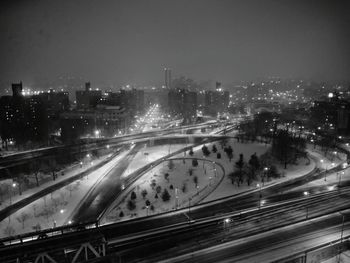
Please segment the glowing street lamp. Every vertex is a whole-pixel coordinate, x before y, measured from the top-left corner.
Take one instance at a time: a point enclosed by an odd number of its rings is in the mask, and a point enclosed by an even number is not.
[[[224,229],[227,229],[228,231],[231,220],[230,218],[225,218],[223,221],[224,224],[223,225]]]
[[[306,204],[306,219],[308,219],[308,207]],[[304,196],[307,196],[305,197],[309,196],[309,192],[305,191],[303,192]]]
[[[261,201],[262,195],[261,191],[262,185],[261,184],[257,184],[257,188],[259,188],[259,211],[261,208]]]
[[[341,176],[344,175],[344,171],[342,171],[339,175],[338,188],[339,189],[341,181]]]

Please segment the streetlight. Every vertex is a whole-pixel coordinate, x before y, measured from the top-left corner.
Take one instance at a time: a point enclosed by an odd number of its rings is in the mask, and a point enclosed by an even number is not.
[[[342,225],[341,230],[340,245],[338,247],[338,258],[337,262],[340,263],[341,255],[343,247],[343,239],[344,225],[344,221],[345,217],[343,213],[342,215],[341,211],[340,213],[342,216]]]
[[[259,211],[261,208],[261,197],[262,199],[261,188],[262,186],[259,184],[257,184],[257,186],[259,189]]]
[[[267,178],[267,173],[269,169],[270,168],[266,167],[264,168],[264,172],[262,180],[262,184],[264,187],[264,180],[266,176]]]
[[[189,222],[190,220],[190,203],[192,198],[190,198],[192,197],[188,198],[189,202],[188,207],[188,212]]]
[[[341,189],[339,189],[341,181],[341,176],[344,175],[345,172],[343,170],[339,175],[338,188],[339,191]]]
[[[178,205],[178,189],[176,186],[175,191],[175,208],[177,211]]]
[[[227,229],[228,232],[229,229],[229,225],[231,221],[231,219],[229,218],[225,218],[223,221],[224,224],[223,225],[224,229]]]
[[[18,184],[14,182],[12,185],[13,188],[16,188],[18,186],[19,195],[22,195],[21,189],[19,184]]]
[[[95,130],[95,133],[94,131],[96,138],[99,138],[100,132],[99,130]]]
[[[217,162],[213,162],[214,170],[215,178],[217,176],[216,163]]]
[[[306,219],[308,219],[308,207],[306,204]],[[306,198],[309,194],[309,192],[305,191],[303,193],[305,197],[306,195]]]

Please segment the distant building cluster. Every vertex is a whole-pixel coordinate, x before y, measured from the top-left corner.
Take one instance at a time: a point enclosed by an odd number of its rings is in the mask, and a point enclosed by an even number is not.
[[[283,115],[285,119],[307,123],[320,131],[330,131],[335,133],[350,134],[350,90],[342,87],[291,80],[270,79],[265,81],[244,83],[231,87],[230,90],[223,88],[219,81],[205,90],[193,80],[183,77],[172,79],[170,68],[164,68],[164,85],[160,88],[138,89],[127,86],[115,92],[102,90],[92,87],[90,82],[85,83],[85,89],[76,91],[74,103],[70,102],[68,92],[50,89],[49,91],[30,91],[23,89],[22,83],[12,83],[12,96],[7,95],[0,98],[0,134],[3,148],[9,144],[26,145],[36,144],[45,145],[55,142],[59,143],[63,142],[70,143],[82,138],[111,137],[131,132],[137,118],[143,114],[147,106],[154,104],[159,104],[163,112],[175,119],[182,119],[184,124],[194,123],[200,120],[202,116],[209,116],[223,118],[228,114],[245,114],[249,116],[266,112]]]
[[[85,90],[76,92],[76,104],[72,105],[69,101],[69,92],[57,91],[51,89],[47,92],[33,93],[28,94],[24,92],[22,83],[16,83],[12,85],[12,96],[2,96],[0,99],[0,134],[2,143],[4,148],[14,143],[18,145],[24,145],[41,144],[46,145],[51,140],[58,140],[66,142],[71,142],[82,137],[110,136],[125,133],[135,115],[144,110],[144,91],[135,89],[127,90],[122,90],[116,93],[103,93],[99,90],[91,90],[91,83],[86,83]]]

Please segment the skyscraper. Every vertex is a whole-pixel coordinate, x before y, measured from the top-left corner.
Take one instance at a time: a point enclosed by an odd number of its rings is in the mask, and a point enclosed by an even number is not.
[[[171,88],[171,81],[172,83],[171,76],[171,69],[169,68],[164,68],[165,83],[165,87],[169,89]]]

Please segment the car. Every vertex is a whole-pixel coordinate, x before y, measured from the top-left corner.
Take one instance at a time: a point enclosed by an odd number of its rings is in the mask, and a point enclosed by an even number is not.
[[[48,238],[48,235],[46,233],[42,233],[40,234],[39,234],[37,239],[39,240]]]

